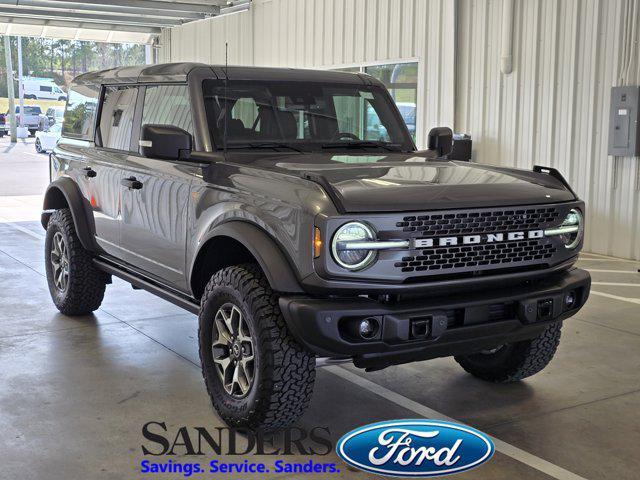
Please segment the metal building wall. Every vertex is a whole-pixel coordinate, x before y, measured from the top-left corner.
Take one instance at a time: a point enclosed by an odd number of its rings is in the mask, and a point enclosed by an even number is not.
[[[593,252],[640,259],[640,159],[607,157],[610,87],[616,85],[640,85],[640,0],[516,0],[513,21],[514,31],[513,38],[514,72],[506,75],[500,73],[500,61],[503,0],[463,0],[458,2],[457,26],[456,97],[455,130],[472,133],[475,161],[527,168],[540,164],[559,168],[588,205],[587,249]]]
[[[328,68],[414,59],[419,60],[417,142],[423,146],[428,128],[439,125],[452,125],[454,112],[454,68],[455,2],[448,0],[253,0],[251,10],[186,24],[163,33],[160,43],[164,46],[161,58],[165,61],[200,61],[208,63],[224,63],[224,42],[229,44],[229,63],[247,65]]]

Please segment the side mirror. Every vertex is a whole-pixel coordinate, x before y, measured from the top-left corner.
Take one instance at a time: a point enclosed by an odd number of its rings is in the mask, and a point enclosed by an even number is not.
[[[453,140],[453,133],[451,129],[447,127],[436,127],[431,129],[428,135],[428,149],[437,151],[438,157],[444,157],[450,154],[452,150]]]
[[[140,152],[144,157],[172,160],[188,159],[192,149],[192,139],[191,134],[180,128],[175,126],[165,125],[155,125],[147,124],[142,127],[141,137],[139,142]]]

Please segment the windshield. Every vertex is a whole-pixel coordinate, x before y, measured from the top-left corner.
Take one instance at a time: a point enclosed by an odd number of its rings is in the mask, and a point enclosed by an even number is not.
[[[303,151],[329,149],[354,148],[368,150],[413,150],[413,144],[392,102],[382,88],[361,85],[268,81],[230,81],[226,88],[223,81],[216,80],[206,80],[203,87],[205,105],[211,134],[216,148],[223,150],[226,130],[227,149],[286,148]]]

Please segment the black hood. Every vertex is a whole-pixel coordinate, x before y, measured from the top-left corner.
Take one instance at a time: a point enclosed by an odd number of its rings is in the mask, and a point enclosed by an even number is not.
[[[456,161],[444,161],[425,158],[422,153],[409,154],[401,153],[358,155],[321,153],[272,155],[262,151],[260,155],[234,153],[229,160],[251,166],[300,176],[321,184],[344,212],[372,212],[436,210],[476,207],[509,206],[556,203],[575,200],[575,196],[559,179],[544,173]]]

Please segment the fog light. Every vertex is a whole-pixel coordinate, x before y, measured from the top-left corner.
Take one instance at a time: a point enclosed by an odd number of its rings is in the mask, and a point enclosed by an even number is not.
[[[377,332],[378,324],[376,319],[370,318],[365,318],[360,321],[358,327],[358,332],[361,338],[366,339],[370,339],[374,337]]]
[[[565,307],[566,309],[570,309],[575,305],[577,297],[576,296],[576,292],[574,291],[570,291],[565,295],[564,300]]]

